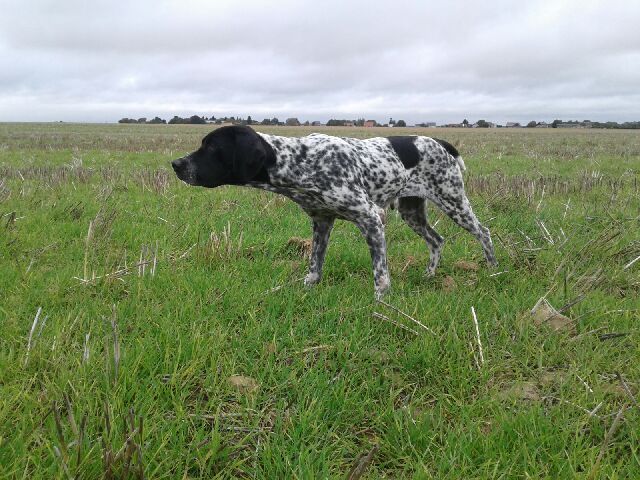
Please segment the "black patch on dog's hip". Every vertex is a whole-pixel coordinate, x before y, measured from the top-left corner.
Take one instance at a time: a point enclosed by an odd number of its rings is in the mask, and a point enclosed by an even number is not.
[[[460,155],[458,151],[453,145],[448,142],[444,140],[433,137],[433,141],[434,140],[440,144],[449,154],[455,158],[459,157]]]
[[[390,136],[388,139],[391,145],[403,164],[407,169],[415,167],[418,163],[420,156],[417,148],[415,145],[414,141],[416,137],[412,136]]]

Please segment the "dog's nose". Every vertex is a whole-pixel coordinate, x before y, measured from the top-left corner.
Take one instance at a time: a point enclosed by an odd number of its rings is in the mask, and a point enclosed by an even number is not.
[[[172,167],[176,173],[183,169],[184,165],[184,161],[181,157],[180,159],[173,160],[171,163]]]

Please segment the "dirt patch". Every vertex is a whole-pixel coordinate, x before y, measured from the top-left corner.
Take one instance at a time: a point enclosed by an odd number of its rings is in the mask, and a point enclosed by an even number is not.
[[[534,401],[540,401],[542,397],[541,396],[540,391],[536,383],[532,381],[518,381],[510,385],[508,385],[497,394],[498,398],[502,400],[511,401],[515,400]]]
[[[459,270],[476,272],[479,271],[480,267],[478,263],[470,261],[460,260],[453,264],[454,268],[455,268]]]
[[[556,332],[568,332],[575,335],[575,324],[572,320],[559,312],[543,297],[539,299],[528,315],[535,325],[539,327],[546,325],[552,330]]]
[[[230,385],[242,393],[251,393],[255,391],[259,388],[258,382],[254,379],[250,377],[239,375],[232,375],[226,380]]]
[[[448,293],[449,293],[457,289],[457,285],[453,277],[449,276],[447,276],[443,279],[442,284],[442,290]]]
[[[288,241],[286,246],[287,250],[301,256],[305,258],[309,258],[311,254],[312,248],[312,240],[310,239],[298,237],[291,237]]]

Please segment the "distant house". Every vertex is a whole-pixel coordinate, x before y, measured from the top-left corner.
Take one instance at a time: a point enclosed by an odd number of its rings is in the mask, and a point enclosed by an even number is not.
[[[345,121],[344,124],[345,127],[352,127],[354,126],[354,122],[352,121]]]
[[[521,124],[518,122],[507,122],[505,126],[507,128],[521,128]]]
[[[287,118],[285,124],[288,126],[300,126],[300,123],[298,119],[296,118]]]
[[[545,122],[538,122],[535,128],[549,128],[550,126],[551,125]]]
[[[322,126],[322,123],[319,121],[314,121],[310,124],[313,126]]]
[[[363,125],[365,127],[375,127],[376,125],[376,121],[374,120],[366,120]]]

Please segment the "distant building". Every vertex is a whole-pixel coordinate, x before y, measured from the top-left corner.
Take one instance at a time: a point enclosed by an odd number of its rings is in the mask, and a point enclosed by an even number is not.
[[[344,124],[345,127],[352,127],[354,126],[354,122],[352,121],[345,121]]]
[[[545,122],[538,122],[535,128],[550,128],[551,125]]]
[[[288,126],[300,126],[300,123],[298,119],[296,118],[287,118],[285,124]]]
[[[521,124],[518,122],[507,122],[505,126],[507,128],[521,128]]]
[[[377,124],[375,120],[366,120],[363,125],[365,127],[375,127]]]
[[[313,126],[322,126],[322,123],[319,121],[314,121],[310,124]]]

